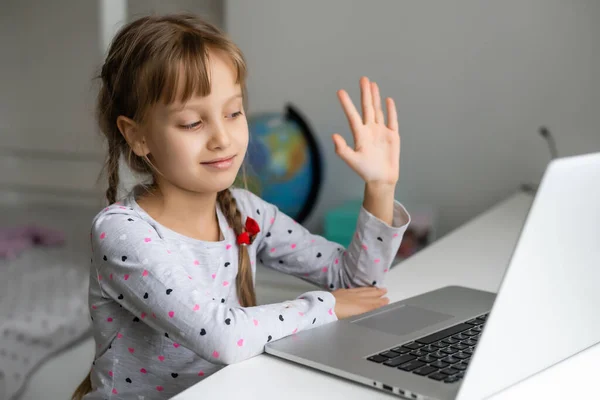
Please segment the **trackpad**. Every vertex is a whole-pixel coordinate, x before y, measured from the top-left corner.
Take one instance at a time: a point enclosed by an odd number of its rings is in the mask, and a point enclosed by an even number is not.
[[[449,319],[453,318],[454,316],[408,305],[401,305],[401,306],[352,322],[359,325],[387,333],[397,335],[405,335]]]

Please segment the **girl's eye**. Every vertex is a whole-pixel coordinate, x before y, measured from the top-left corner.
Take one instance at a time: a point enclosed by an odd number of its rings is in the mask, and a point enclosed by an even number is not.
[[[182,128],[186,130],[190,130],[195,128],[196,127],[201,124],[201,121],[199,121],[186,125],[181,125]]]
[[[233,118],[237,118],[237,117],[242,115],[242,113],[243,112],[239,111],[237,112],[236,112],[230,115],[232,116],[229,117]]]

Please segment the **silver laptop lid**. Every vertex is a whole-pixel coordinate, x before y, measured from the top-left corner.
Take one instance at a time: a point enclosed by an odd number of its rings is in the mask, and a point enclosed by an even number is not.
[[[485,398],[593,345],[600,342],[600,212],[600,153],[556,159],[549,164],[527,218],[487,323],[458,394],[457,400],[481,399]]]

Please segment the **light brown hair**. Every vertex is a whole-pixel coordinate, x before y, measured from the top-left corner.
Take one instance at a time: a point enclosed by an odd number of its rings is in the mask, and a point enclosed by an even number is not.
[[[208,58],[209,50],[219,50],[228,56],[236,71],[237,83],[241,85],[244,103],[247,102],[246,82],[247,66],[241,50],[216,26],[191,14],[182,13],[160,16],[146,16],[133,21],[121,28],[112,41],[100,74],[101,85],[97,100],[96,114],[101,131],[108,141],[108,153],[105,168],[108,179],[107,199],[109,203],[115,203],[119,181],[119,160],[122,155],[133,172],[152,177],[156,171],[147,157],[139,157],[134,153],[117,127],[117,117],[122,115],[142,123],[151,106],[159,101],[168,104],[187,101],[194,95],[205,96],[210,93]],[[249,256],[246,246],[240,246],[239,257],[239,271],[236,279],[237,293],[241,306],[248,307],[257,305]],[[228,223],[237,235],[243,232],[244,225],[234,197],[229,188],[217,193],[217,201]],[[73,394],[72,400],[80,400],[93,389],[89,373]],[[184,69],[184,88],[179,99],[175,99],[180,67]],[[244,184],[246,185],[245,170],[242,166]]]

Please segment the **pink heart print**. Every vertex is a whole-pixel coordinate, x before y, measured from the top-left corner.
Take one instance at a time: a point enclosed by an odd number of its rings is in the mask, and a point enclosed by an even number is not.
[[[198,374],[198,376],[204,376],[205,372],[204,374],[204,371],[200,371]]]
[[[177,348],[180,346],[178,343],[173,343],[173,345],[176,349]]]
[[[217,352],[216,350],[212,352],[214,353],[212,354],[214,358],[218,358],[219,356],[219,352]]]
[[[193,309],[195,311],[199,310],[200,308],[201,307],[197,304],[196,304]]]
[[[241,338],[239,341],[238,339],[237,345],[240,347],[242,347],[244,342],[243,338],[242,340]]]
[[[141,318],[144,319],[145,318],[147,314],[144,312],[141,313]]]
[[[174,311],[169,311],[168,315],[169,315],[170,318],[173,318],[174,316]]]
[[[296,248],[296,244],[291,244],[291,248],[294,249]]]
[[[253,322],[255,326],[257,326],[259,322],[257,321],[259,320],[254,319]]]
[[[376,259],[375,258],[374,263],[379,263],[380,261],[380,259]]]
[[[118,394],[118,392],[115,387],[114,389],[113,387],[112,392],[114,394]]]
[[[148,371],[144,368],[141,368],[140,371],[141,373],[146,374],[147,372]]]
[[[144,270],[142,274],[143,277],[144,275],[144,277],[148,275],[148,271],[146,270]]]
[[[228,250],[233,246],[231,244],[227,244],[226,246],[226,250]]]
[[[135,350],[133,350],[135,349],[130,347],[129,346],[128,351],[133,354]]]
[[[194,265],[200,265],[200,262],[198,260],[194,260]]]
[[[150,242],[152,239],[149,237],[147,237],[143,240],[147,243]]]
[[[224,285],[222,286],[228,286],[229,284],[229,282],[228,281],[224,281],[222,284]]]
[[[161,386],[156,386],[157,391],[161,392],[162,391],[165,389]]]
[[[104,239],[106,237],[106,233],[104,232],[102,232],[100,236],[100,239]]]
[[[158,356],[159,361],[162,361],[160,362],[164,361],[165,357],[161,355],[162,356]]]
[[[118,333],[117,335],[117,339],[118,337],[119,339],[123,337],[124,336],[120,333]]]
[[[214,274],[211,275],[214,280],[216,278],[216,274],[212,273]]]
[[[124,276],[124,280],[128,280],[129,278],[129,274],[125,274]]]
[[[328,267],[323,267],[322,270],[322,272],[326,273],[328,271]]]
[[[333,315],[333,310],[330,308],[328,311],[330,315]]]

